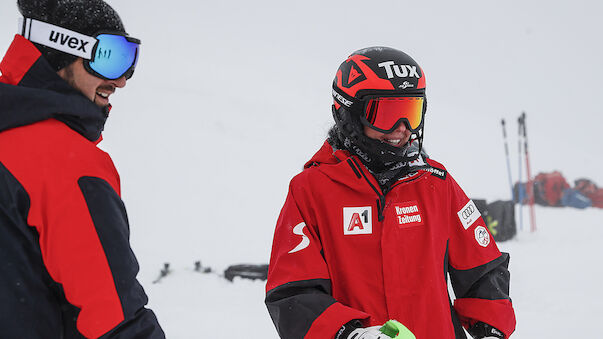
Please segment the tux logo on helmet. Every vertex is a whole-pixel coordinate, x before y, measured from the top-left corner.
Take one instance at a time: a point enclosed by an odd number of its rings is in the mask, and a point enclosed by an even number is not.
[[[417,70],[417,66],[413,65],[398,65],[393,61],[386,61],[378,64],[378,66],[384,68],[386,72],[388,79],[394,78],[394,73],[397,77],[401,78],[416,77],[417,79],[421,78]]]

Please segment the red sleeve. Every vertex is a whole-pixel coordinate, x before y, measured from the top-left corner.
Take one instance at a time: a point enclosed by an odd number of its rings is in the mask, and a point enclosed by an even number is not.
[[[449,175],[452,208],[449,253],[449,271],[456,298],[454,307],[463,325],[468,328],[479,320],[502,331],[507,338],[515,329],[515,316],[511,300],[509,296],[509,286],[510,274],[508,270],[509,255],[498,250],[493,238],[473,201],[469,199],[453,178]]]
[[[311,215],[294,197],[294,183],[292,182],[287,198],[278,220],[274,237],[266,291],[266,305],[279,334],[283,338],[333,338],[342,325],[354,319],[364,319],[370,317],[366,313],[351,308],[337,302],[331,295],[331,281],[324,259],[321,253],[322,247],[314,224]]]
[[[40,203],[45,204],[44,213],[39,217],[44,221],[31,223],[38,229],[42,254],[46,267],[53,280],[62,285],[65,292],[66,299],[73,305],[81,309],[77,323],[79,331],[86,337],[95,337],[100,336],[120,323],[124,318],[120,301],[115,287],[112,273],[83,195],[76,182],[63,183],[62,188],[50,188],[45,197]]]

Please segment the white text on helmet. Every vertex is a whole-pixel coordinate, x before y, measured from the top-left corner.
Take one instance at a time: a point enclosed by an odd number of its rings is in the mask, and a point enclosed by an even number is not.
[[[400,78],[405,78],[412,77],[421,78],[417,71],[417,66],[405,65],[396,65],[394,61],[387,61],[378,64],[379,67],[383,67],[385,70],[389,79],[394,78],[394,72],[396,76]]]
[[[353,103],[352,101],[345,99],[342,95],[338,93],[334,90],[332,90],[332,93],[333,95],[337,100],[339,102],[345,106],[349,108]]]

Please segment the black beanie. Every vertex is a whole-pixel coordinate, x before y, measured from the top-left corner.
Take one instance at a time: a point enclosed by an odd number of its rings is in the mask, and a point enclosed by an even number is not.
[[[17,2],[20,13],[25,17],[42,21],[52,24],[86,35],[91,36],[100,31],[107,31],[125,33],[125,29],[119,16],[115,10],[102,0],[18,0]],[[44,57],[56,72],[74,62],[78,57],[35,43],[35,45],[41,52]]]

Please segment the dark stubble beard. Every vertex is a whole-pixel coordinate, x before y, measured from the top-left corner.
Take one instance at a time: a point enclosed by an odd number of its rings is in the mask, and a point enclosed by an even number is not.
[[[73,88],[77,90],[88,99],[90,100],[90,98],[86,97],[76,86],[74,73],[72,68],[73,66],[74,65],[70,65],[64,68],[64,75],[62,78]],[[108,113],[110,105],[98,105],[92,100],[93,103],[98,106],[102,108],[103,112],[108,116]],[[112,92],[116,91],[115,90],[115,87],[110,85],[105,85],[107,86],[102,86],[97,89],[106,89]]]

